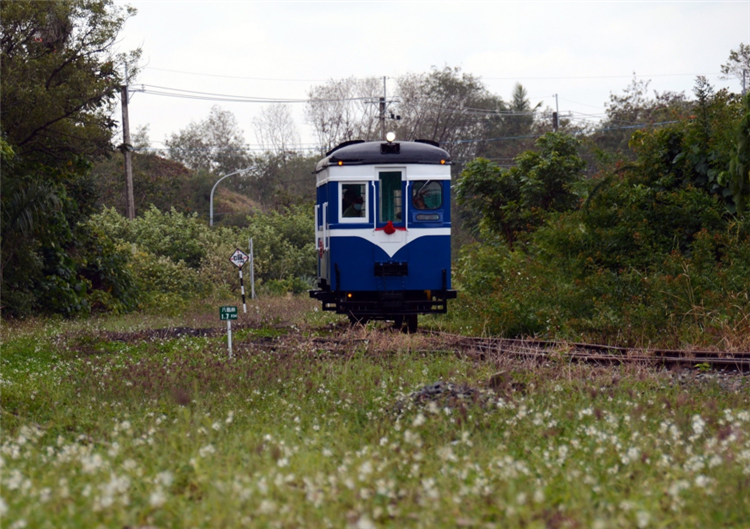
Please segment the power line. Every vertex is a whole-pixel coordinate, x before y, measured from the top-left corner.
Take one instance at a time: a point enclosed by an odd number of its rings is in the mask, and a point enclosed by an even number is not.
[[[650,77],[676,77],[721,75],[721,72],[698,73],[674,73],[652,74],[636,74],[636,72],[626,75],[560,76],[519,76],[497,77],[489,77],[477,76],[484,80],[555,80],[578,79],[612,79],[637,77],[641,78]],[[306,79],[284,78],[269,78],[238,76],[197,72],[150,67],[143,67],[144,70],[149,70],[198,76],[245,80],[284,82],[326,82],[332,79]],[[380,78],[378,76],[362,77],[361,79],[365,79]],[[388,77],[392,79],[395,77]]]
[[[229,102],[273,104],[320,102],[365,101],[374,101],[374,97],[335,98],[331,99],[288,98],[272,98],[253,96],[243,96],[237,95],[195,91],[154,85],[148,85],[142,84],[140,89],[132,89],[131,91],[141,92],[145,94],[186,99]]]
[[[469,143],[474,143],[495,141],[514,140],[538,138],[542,136],[539,134],[535,134],[531,135],[511,136],[492,138],[486,138],[468,139],[456,140],[440,143],[443,145]],[[634,129],[678,123],[680,121],[675,120],[673,121],[667,121],[651,123],[644,123],[625,126],[603,128],[594,130],[590,133],[606,132],[615,130]],[[576,132],[573,134],[580,134],[583,132]]]
[[[633,78],[634,76],[640,78],[663,77],[698,76],[721,75],[721,72],[713,72],[711,73],[694,73],[666,74],[616,75],[588,76],[555,76],[507,77],[481,77],[482,80],[514,80],[518,81],[525,80],[548,80],[597,79]]]
[[[144,67],[143,70],[150,70],[189,75],[210,77],[245,80],[264,81],[287,82],[326,82],[328,79],[300,79],[278,78],[264,78],[226,75],[192,72],[159,68],[151,67]]]

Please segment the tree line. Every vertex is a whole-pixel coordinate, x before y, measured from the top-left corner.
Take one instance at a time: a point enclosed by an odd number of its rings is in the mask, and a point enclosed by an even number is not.
[[[0,2],[1,36],[0,160],[2,164],[2,317],[44,312],[74,315],[105,307],[136,308],[133,296],[132,251],[125,250],[128,239],[112,227],[118,222],[91,222],[92,216],[124,209],[120,145],[114,112],[126,67],[136,76],[140,50],[118,54],[115,41],[134,10],[106,0]],[[562,118],[556,136],[545,136],[554,128],[547,110],[530,100],[519,83],[507,100],[489,92],[478,77],[448,66],[395,79],[392,101],[385,101],[386,128],[402,139],[428,139],[441,143],[456,161],[456,177],[485,163],[487,187],[463,185],[480,200],[464,200],[459,212],[466,239],[487,243],[493,222],[511,247],[528,231],[549,222],[542,211],[564,212],[582,198],[563,174],[545,176],[539,165],[553,166],[572,149],[584,161],[571,164],[588,182],[614,167],[645,163],[630,130],[621,124],[652,125],[670,121],[697,124],[689,130],[691,149],[667,150],[675,167],[692,167],[688,184],[704,191],[723,205],[722,215],[737,215],[747,195],[747,149],[732,136],[743,119],[738,97],[703,84],[692,99],[680,93],[650,93],[647,82],[635,80],[622,94],[612,95],[604,122],[586,128]],[[228,183],[223,205],[242,214],[222,216],[224,224],[250,226],[246,213],[282,210],[311,202],[314,189],[308,173],[325,150],[350,139],[376,140],[381,135],[380,80],[333,80],[311,88],[305,116],[315,132],[318,148],[306,153],[294,148],[300,140],[288,106],[268,106],[252,124],[264,153],[248,152],[242,129],[231,112],[215,106],[205,120],[189,124],[166,139],[166,154],[151,150],[147,127],[133,135],[137,209],[144,212],[155,210],[199,218],[206,216],[208,195],[217,175],[248,167],[248,175]],[[738,76],[750,66],[750,48],[742,43],[721,69],[728,76]],[[486,204],[501,211],[487,215]],[[497,202],[497,189],[504,189],[502,201]]]

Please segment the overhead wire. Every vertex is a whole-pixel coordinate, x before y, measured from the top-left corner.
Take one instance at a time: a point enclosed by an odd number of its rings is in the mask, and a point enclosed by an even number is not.
[[[187,90],[168,87],[164,87],[155,85],[141,84],[141,88],[131,89],[131,91],[154,95],[188,99],[245,103],[281,104],[290,103],[307,103],[311,101],[322,102],[365,101],[375,100],[377,98],[371,97],[333,98],[325,99],[295,98],[270,98],[254,96],[244,96]]]
[[[286,82],[326,82],[328,79],[300,79],[278,78],[264,78],[256,77],[234,76],[217,74],[201,73],[151,67],[144,67],[143,70],[150,70],[189,75],[233,79],[263,81]]]

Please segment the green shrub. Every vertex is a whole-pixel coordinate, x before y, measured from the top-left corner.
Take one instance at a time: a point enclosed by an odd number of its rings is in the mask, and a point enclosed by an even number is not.
[[[292,206],[279,211],[274,211],[264,214],[257,214],[249,218],[250,226],[241,232],[243,241],[253,238],[254,245],[256,278],[266,281],[309,278],[316,275],[317,265],[316,250],[314,242],[314,221],[312,207]]]
[[[637,157],[633,164],[612,167],[585,185],[586,200],[579,208],[548,211],[535,230],[516,230],[512,240],[501,230],[488,228],[494,217],[484,217],[483,243],[464,248],[458,256],[456,279],[468,296],[466,304],[475,306],[475,328],[509,336],[530,335],[634,344],[710,343],[722,340],[720,329],[742,329],[750,318],[750,218],[730,215],[731,193],[721,191],[717,171],[721,163],[727,163],[729,143],[711,136],[723,134],[713,120],[703,136],[693,129],[701,125],[698,120],[659,130],[638,132],[632,141]],[[486,174],[488,190],[492,190],[491,180],[502,176]],[[680,155],[702,150],[707,157]]]

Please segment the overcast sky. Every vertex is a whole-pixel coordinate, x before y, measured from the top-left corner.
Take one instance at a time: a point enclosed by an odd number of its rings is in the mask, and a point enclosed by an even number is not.
[[[212,93],[271,98],[305,98],[311,86],[346,77],[387,77],[392,89],[398,76],[429,71],[431,67],[455,66],[481,78],[490,91],[508,100],[517,81],[525,85],[532,103],[554,108],[557,93],[560,112],[581,118],[601,116],[611,93],[621,93],[634,77],[651,80],[651,90],[691,92],[696,75],[705,75],[714,86],[740,91],[740,82],[719,80],[720,67],[741,43],[750,44],[750,0],[687,2],[603,2],[503,1],[321,2],[311,1],[283,2],[160,0],[117,2],[134,6],[139,12],[127,22],[119,45],[121,52],[142,46],[144,69],[133,83]],[[249,144],[257,144],[251,119],[261,110],[262,104],[200,101],[134,93],[130,105],[131,133],[140,125],[149,125],[151,142],[159,148],[168,135],[206,117],[214,103],[235,114]],[[304,144],[314,141],[303,115],[304,103],[293,104],[296,124]]]

